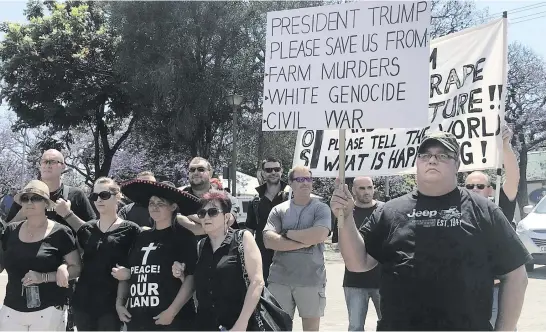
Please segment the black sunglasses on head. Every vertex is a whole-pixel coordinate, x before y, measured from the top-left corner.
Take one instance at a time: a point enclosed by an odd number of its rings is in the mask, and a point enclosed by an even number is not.
[[[204,217],[208,214],[211,218],[216,216],[221,212],[223,212],[219,209],[214,207],[213,208],[205,209],[201,209],[197,212],[197,216],[201,219],[206,218]]]
[[[487,187],[488,187],[487,185],[483,184],[466,184],[465,187],[470,190],[474,189],[476,187],[480,190],[482,190],[486,188]]]
[[[113,194],[114,193],[112,193],[108,191],[102,191],[104,192],[97,193],[93,192],[90,196],[90,200],[93,201],[97,201],[100,196],[101,200],[107,200],[111,198]]]
[[[45,200],[42,196],[31,194],[23,194],[20,199],[22,203],[26,203],[30,202],[35,203],[43,201],[45,201]]]

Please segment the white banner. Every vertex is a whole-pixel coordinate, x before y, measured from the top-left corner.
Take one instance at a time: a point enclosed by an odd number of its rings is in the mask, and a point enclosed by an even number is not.
[[[404,129],[348,130],[346,142],[347,157],[346,164],[346,177],[352,177],[362,175],[376,176],[415,173],[414,167],[418,145],[425,133],[438,130],[448,131],[455,135],[461,145],[461,171],[466,171],[497,168],[498,148],[502,144],[500,134],[500,120],[504,112],[506,74],[503,63],[507,56],[503,31],[504,20],[500,19],[490,23],[439,38],[431,42],[430,67],[429,121],[430,125],[424,128]],[[315,176],[334,177],[338,175],[339,163],[338,130],[315,131],[302,129],[298,134],[293,163],[309,166]],[[412,117],[405,116],[404,120],[410,121]]]
[[[373,128],[421,126],[427,123],[427,115],[424,111],[427,105],[429,40],[428,31],[430,20],[431,4],[426,1],[359,1],[343,4],[267,13],[266,57],[265,65],[263,115],[262,131],[300,130],[305,129]]]

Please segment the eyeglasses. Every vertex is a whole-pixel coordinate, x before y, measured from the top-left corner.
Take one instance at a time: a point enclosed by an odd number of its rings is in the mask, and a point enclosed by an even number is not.
[[[208,214],[209,217],[215,217],[221,212],[223,212],[219,209],[214,207],[215,208],[203,209],[202,209],[197,212],[197,216],[201,219],[206,218],[204,217]]]
[[[192,173],[196,171],[200,172],[201,173],[205,172],[207,169],[204,167],[190,167],[189,170],[190,173]]]
[[[27,203],[31,202],[32,203],[36,203],[41,202],[45,200],[42,196],[31,194],[24,194],[20,197],[20,201],[23,203]]]
[[[61,164],[65,164],[62,161],[46,159],[43,159],[40,161],[42,165],[50,165]]]
[[[93,201],[97,201],[100,196],[101,200],[107,200],[111,198],[113,194],[114,193],[112,193],[108,191],[103,191],[99,193],[97,193],[93,192],[90,196],[90,200]]]
[[[470,190],[474,189],[476,187],[480,190],[482,190],[486,188],[487,187],[488,187],[487,185],[483,184],[466,184],[465,187]]]
[[[420,160],[429,162],[428,161],[434,156],[435,157],[437,161],[444,162],[448,161],[450,159],[455,159],[455,157],[449,154],[443,153],[436,154],[428,153],[418,153],[417,156]]]
[[[293,179],[295,181],[299,183],[310,182],[312,182],[312,177],[297,177]]]
[[[271,168],[264,168],[264,170],[268,173],[276,172],[280,172],[281,171],[281,167],[275,167]]]

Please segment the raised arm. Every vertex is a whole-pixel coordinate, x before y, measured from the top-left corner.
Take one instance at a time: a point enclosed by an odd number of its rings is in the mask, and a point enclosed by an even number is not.
[[[505,171],[505,181],[502,187],[507,197],[510,201],[514,201],[517,195],[520,177],[519,168],[517,158],[513,150],[510,142],[513,134],[510,128],[506,125],[504,125],[502,134],[503,136],[503,160]]]
[[[364,272],[372,269],[378,264],[374,258],[367,254],[366,247],[364,240],[357,228],[353,218],[354,200],[346,184],[341,185],[339,179],[336,179],[334,192],[331,199],[331,208],[338,221],[338,245],[346,266],[349,271],[354,272]],[[339,216],[341,211],[343,211],[344,217],[344,223],[341,228],[339,224]]]
[[[181,214],[177,214],[176,219],[177,222],[182,226],[189,230],[195,235],[205,235],[205,232],[201,225],[197,216],[198,215],[184,216]]]
[[[249,283],[244,302],[241,312],[231,331],[246,331],[248,326],[248,322],[258,303],[265,283],[263,278],[262,261],[260,251],[251,233],[245,231],[243,234],[243,242],[245,262],[245,266],[249,279]]]

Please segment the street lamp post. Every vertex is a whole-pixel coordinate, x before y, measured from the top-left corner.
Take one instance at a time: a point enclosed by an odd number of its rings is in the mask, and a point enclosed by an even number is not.
[[[230,176],[231,180],[231,192],[234,197],[238,196],[237,195],[236,189],[237,153],[237,143],[238,121],[238,107],[242,104],[243,100],[242,96],[236,94],[232,94],[227,96],[227,101],[230,106],[232,106],[233,114],[233,134],[232,153],[231,172]]]

